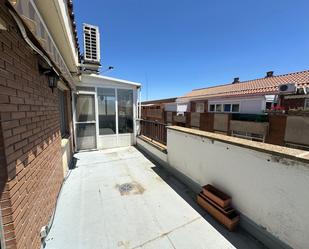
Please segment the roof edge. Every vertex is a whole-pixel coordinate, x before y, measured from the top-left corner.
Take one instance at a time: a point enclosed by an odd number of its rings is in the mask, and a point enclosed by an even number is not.
[[[265,77],[260,77],[262,78],[258,78],[242,81],[238,82],[240,83],[235,83],[221,84],[213,86],[207,87],[197,88],[192,90],[191,92],[201,90],[214,88],[222,86],[235,85],[246,83],[257,80],[265,79]],[[309,72],[309,68],[308,70],[304,70],[291,73],[282,74],[278,75],[274,75],[271,77],[269,78],[274,78],[287,76],[292,75],[303,73]]]
[[[141,83],[130,81],[122,79],[110,77],[105,76],[101,75],[93,74],[83,74],[82,77],[91,77],[99,79],[103,79],[117,82],[126,84],[135,86],[140,87],[141,87]]]

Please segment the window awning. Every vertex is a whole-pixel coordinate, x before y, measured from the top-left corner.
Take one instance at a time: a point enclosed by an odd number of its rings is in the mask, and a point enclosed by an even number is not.
[[[266,102],[273,102],[275,99],[276,95],[265,95]]]

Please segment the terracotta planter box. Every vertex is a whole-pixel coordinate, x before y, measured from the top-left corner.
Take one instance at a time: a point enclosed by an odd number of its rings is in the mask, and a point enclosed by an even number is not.
[[[198,195],[197,200],[198,204],[201,206],[211,215],[219,222],[223,225],[230,231],[236,230],[235,229],[239,222],[239,216],[237,212],[235,210],[227,215],[226,215],[223,213],[213,205],[206,199],[201,195]]]
[[[200,195],[202,197],[215,207],[221,212],[226,215],[228,215],[235,211],[235,209],[233,207],[229,206],[225,208],[223,208],[214,202],[206,196],[202,193],[204,192],[201,192]]]
[[[224,209],[230,206],[231,204],[231,197],[222,192],[213,186],[209,184],[203,187],[203,194],[212,201]]]

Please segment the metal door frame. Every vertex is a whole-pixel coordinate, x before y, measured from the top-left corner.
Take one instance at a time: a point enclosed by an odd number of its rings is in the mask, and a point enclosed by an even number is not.
[[[97,115],[98,117],[98,112],[97,107],[98,109],[97,100],[97,99],[96,88],[94,92],[88,91],[77,91],[73,92],[73,97],[72,95],[73,102],[72,100],[73,117],[74,133],[75,147],[75,151],[84,151],[82,150],[78,150],[77,145],[77,133],[76,135],[77,129],[77,124],[95,124],[95,148],[86,150],[97,150],[98,146],[98,140],[97,136],[98,132],[98,120]],[[94,99],[94,114],[95,120],[93,121],[76,122],[76,111],[75,98],[79,95],[93,95]]]

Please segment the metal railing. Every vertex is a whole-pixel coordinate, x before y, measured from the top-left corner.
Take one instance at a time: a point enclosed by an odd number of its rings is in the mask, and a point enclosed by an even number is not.
[[[166,145],[167,137],[167,131],[166,126],[168,125],[154,121],[146,120],[140,120],[140,135],[142,135],[160,143]]]

